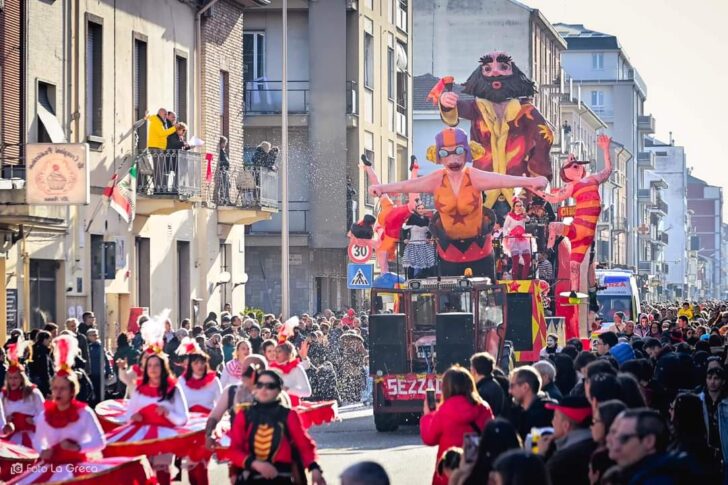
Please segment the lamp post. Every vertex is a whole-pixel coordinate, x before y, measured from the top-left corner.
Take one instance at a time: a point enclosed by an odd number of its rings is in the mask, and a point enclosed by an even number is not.
[[[281,310],[284,320],[290,316],[289,285],[289,225],[288,202],[288,103],[287,80],[287,62],[288,40],[287,28],[288,24],[287,13],[287,0],[283,0],[282,8],[282,87],[281,100],[282,104],[281,123],[281,172],[281,212]]]

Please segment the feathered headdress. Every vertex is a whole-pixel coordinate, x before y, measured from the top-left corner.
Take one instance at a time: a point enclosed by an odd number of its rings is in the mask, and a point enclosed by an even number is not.
[[[167,319],[170,313],[170,309],[165,309],[158,315],[150,319],[143,324],[140,331],[143,340],[145,344],[144,352],[151,355],[165,356],[164,351],[164,338],[165,328],[164,323]]]
[[[194,354],[204,354],[198,343],[193,339],[189,337],[184,337],[181,342],[177,350],[176,349],[176,354],[180,356],[186,356]]]
[[[79,348],[77,339],[73,336],[69,335],[61,335],[53,340],[54,354],[54,365],[57,376],[67,376],[73,374],[73,369],[72,369],[75,359],[78,354]]]
[[[24,353],[29,343],[28,341],[25,341],[21,334],[16,343],[9,344],[7,348],[8,367],[7,372],[10,373],[16,373],[23,372],[26,368],[21,364],[20,359]]]

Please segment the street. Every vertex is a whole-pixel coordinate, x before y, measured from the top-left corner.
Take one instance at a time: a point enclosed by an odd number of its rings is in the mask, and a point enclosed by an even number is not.
[[[426,447],[421,444],[418,427],[414,425],[401,426],[395,433],[378,433],[374,428],[371,408],[357,407],[344,407],[340,412],[341,422],[313,428],[310,433],[319,446],[320,463],[329,484],[338,484],[341,472],[350,465],[357,462],[369,460],[378,462],[385,468],[392,484],[425,484],[430,482],[433,470],[436,451],[436,447]],[[227,466],[213,463],[210,472],[210,482],[219,485],[227,483]],[[188,483],[186,476],[182,483]]]

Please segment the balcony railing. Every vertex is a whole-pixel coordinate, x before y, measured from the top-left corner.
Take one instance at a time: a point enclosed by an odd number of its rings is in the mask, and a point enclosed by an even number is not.
[[[193,152],[180,150],[157,151],[153,150],[141,150],[136,153],[136,160],[138,168],[137,193],[149,196],[163,195],[168,196],[178,196],[182,199],[188,199],[199,196],[201,192],[202,166],[202,154]]]
[[[249,165],[244,165],[231,175],[219,173],[216,177],[216,186],[213,196],[214,203],[218,206],[256,209],[261,208],[278,209],[278,174],[272,168]]]
[[[669,234],[663,231],[659,231],[661,232],[658,232],[658,241],[659,241],[663,244],[668,245],[669,243]]]
[[[661,212],[666,215],[668,214],[668,205],[660,198],[658,198],[655,203],[655,204],[652,205],[652,210],[656,211]]]
[[[244,110],[246,114],[274,114],[281,113],[282,109],[281,102],[283,88],[282,81],[260,80],[255,81],[249,81],[245,83],[245,100]],[[288,112],[292,114],[306,114],[309,110],[308,100],[309,88],[309,81],[288,81]]]
[[[651,261],[639,261],[638,269],[640,273],[644,273],[653,274],[655,273],[655,263]]]
[[[647,200],[649,200],[651,197],[650,189],[638,189],[638,199]]]
[[[613,221],[612,222],[612,231],[618,233],[627,231],[627,218],[625,217],[615,217]]]
[[[638,152],[637,158],[638,166],[639,168],[647,170],[655,170],[655,153],[651,151],[645,151],[643,152]]]
[[[646,133],[651,134],[655,133],[655,118],[651,115],[647,115],[643,116],[638,116],[638,130]]]

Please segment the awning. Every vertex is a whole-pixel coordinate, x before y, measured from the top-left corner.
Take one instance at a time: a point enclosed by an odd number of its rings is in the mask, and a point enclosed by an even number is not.
[[[66,143],[66,138],[65,133],[55,115],[48,110],[43,104],[37,103],[37,112],[40,120],[53,143]]]

